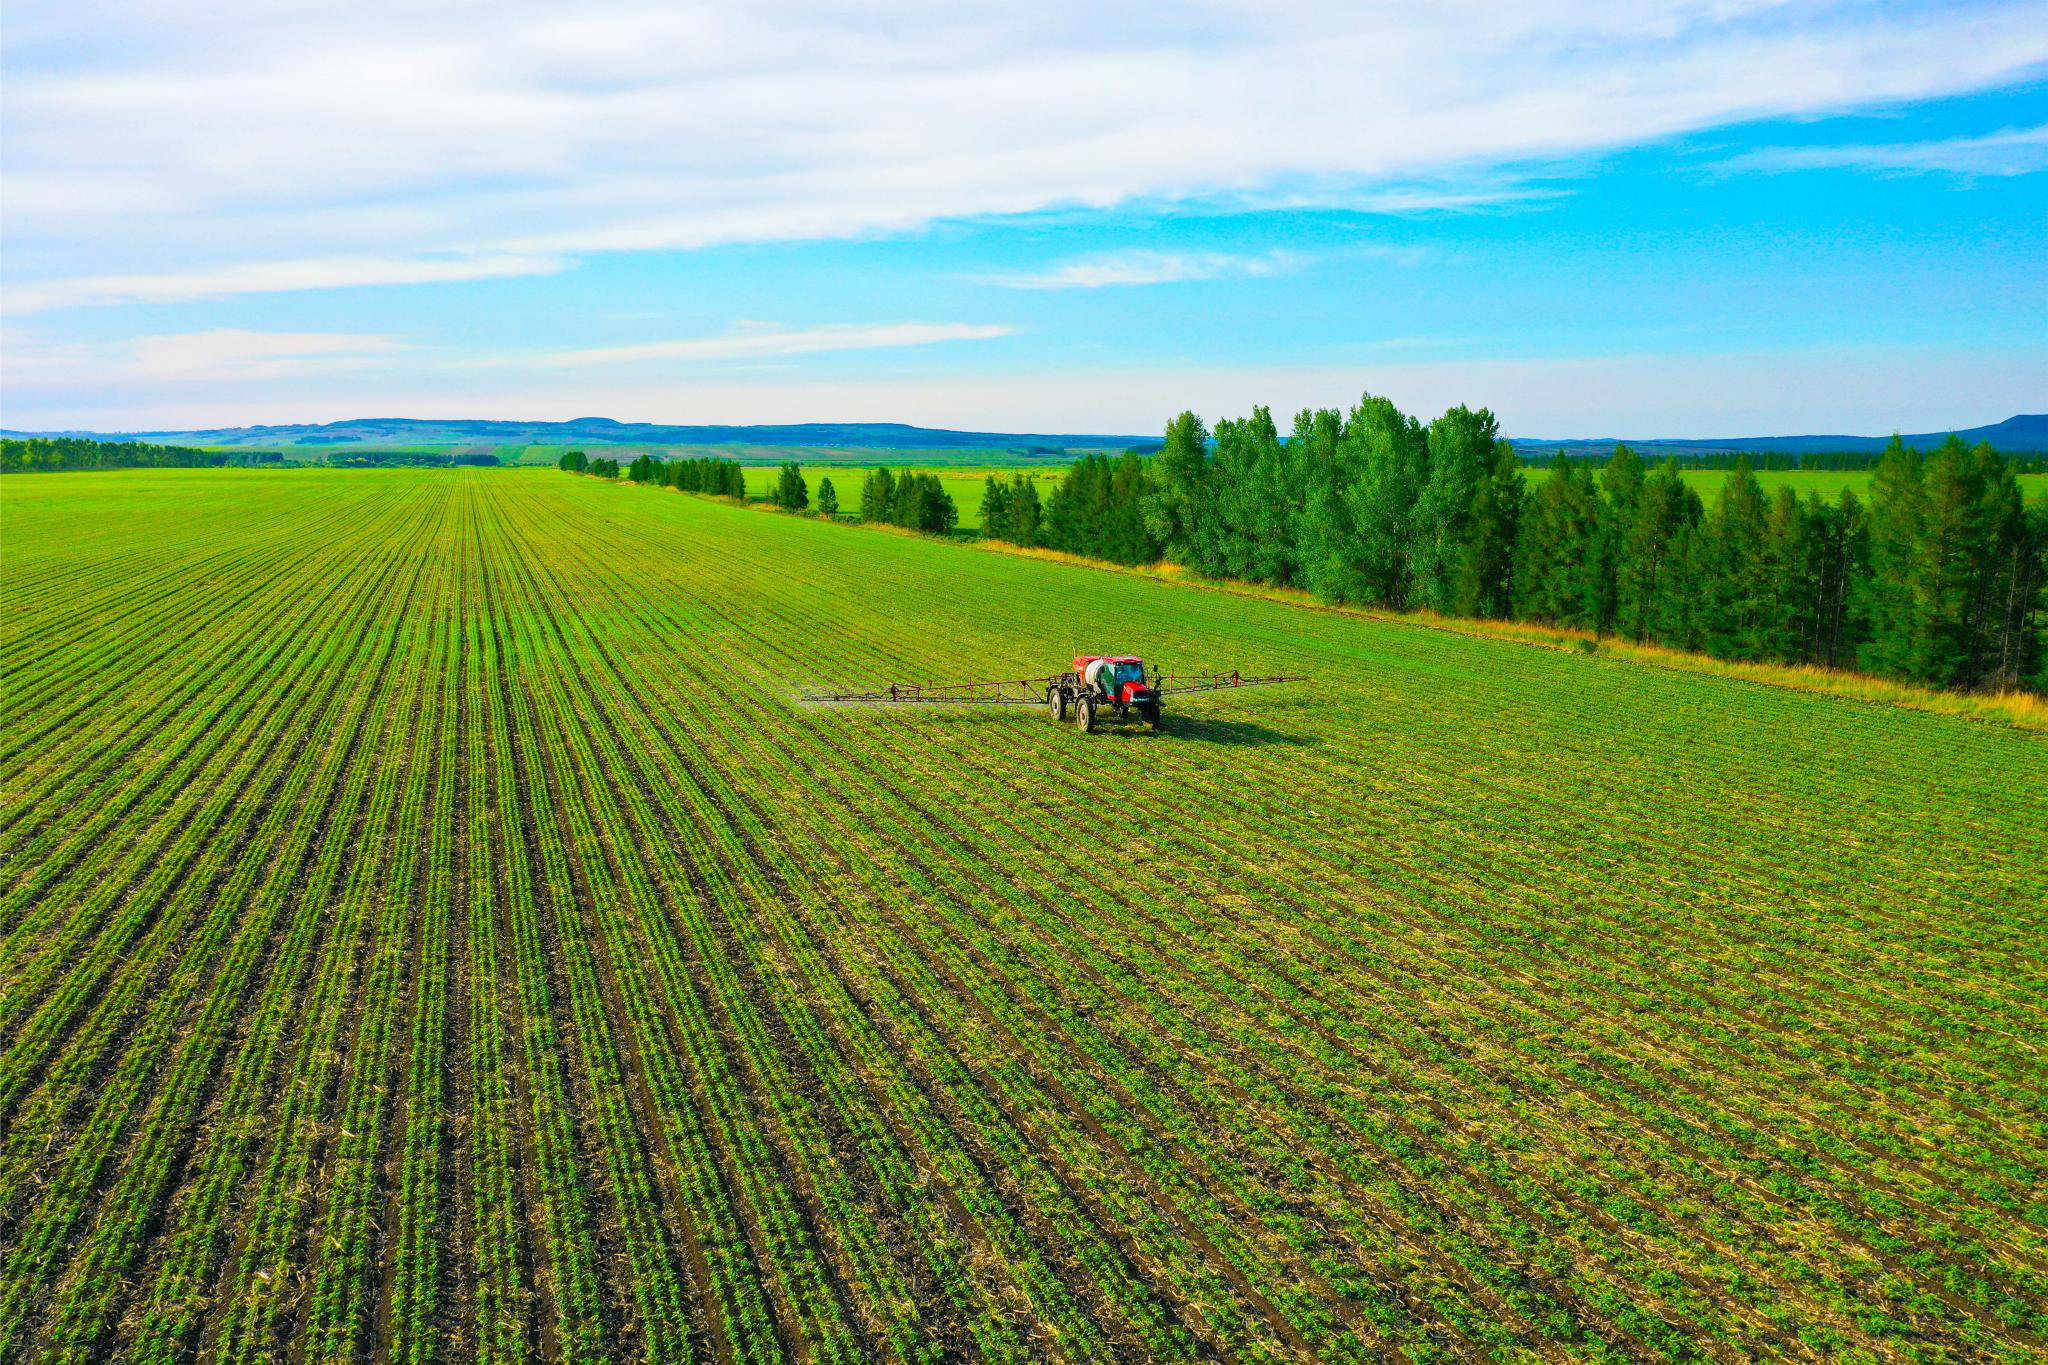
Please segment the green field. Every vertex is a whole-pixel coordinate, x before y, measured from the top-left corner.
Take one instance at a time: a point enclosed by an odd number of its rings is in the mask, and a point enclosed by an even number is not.
[[[1767,492],[1785,484],[1803,497],[1811,492],[1831,501],[1846,489],[1867,500],[1872,477],[1871,471],[1777,471],[1761,470],[1755,475]],[[1681,477],[1709,503],[1730,476],[1731,470],[1686,470]],[[2048,497],[2048,474],[2023,474],[2018,477],[2023,495],[2030,501]]]
[[[2048,738],[2016,728],[851,528],[549,471],[83,473],[9,479],[0,607],[0,1359],[441,1360],[1010,1358],[2037,1359],[2048,1344]],[[1311,683],[1188,703],[1160,733],[1057,727],[1039,712],[822,709],[793,700],[815,686],[1046,674],[1075,653],[1119,650],[1180,670],[1302,671]]]

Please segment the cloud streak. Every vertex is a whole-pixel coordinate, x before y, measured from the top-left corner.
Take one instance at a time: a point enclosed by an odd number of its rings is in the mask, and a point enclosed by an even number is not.
[[[1762,149],[1718,162],[1718,170],[1784,172],[1815,169],[1850,169],[1898,175],[1939,173],[2008,177],[2048,170],[2048,123],[2032,127],[2005,129],[1988,135],[1901,143],[1779,147]]]
[[[232,296],[355,287],[442,283],[555,273],[569,264],[558,256],[490,252],[439,257],[337,257],[246,263],[160,274],[107,275],[55,280],[0,293],[0,314],[25,315],[74,307],[118,304],[183,302]]]

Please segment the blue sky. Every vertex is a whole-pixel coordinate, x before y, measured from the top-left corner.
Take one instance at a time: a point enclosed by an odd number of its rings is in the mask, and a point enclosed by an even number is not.
[[[1182,406],[1216,416],[1348,402],[1370,389],[1426,415],[1458,401],[1490,405],[1525,436],[1704,435],[1940,429],[2048,409],[2048,14],[2034,4],[1685,3],[1080,6],[935,3],[549,6],[508,3],[181,6],[25,1],[11,6],[0,77],[0,423],[17,428],[157,429],[382,415],[725,421],[886,420],[1007,430],[1151,432]]]

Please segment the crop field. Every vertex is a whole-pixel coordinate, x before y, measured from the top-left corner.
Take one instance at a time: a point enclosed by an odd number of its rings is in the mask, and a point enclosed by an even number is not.
[[[1608,1359],[2039,1360],[2048,1342],[2048,737],[2039,732],[794,518],[547,470],[70,473],[9,479],[0,609],[0,1360]],[[1311,683],[1188,703],[1160,733],[1057,727],[1039,711],[829,710],[793,700],[811,686],[1047,674],[1075,653],[1117,650],[1182,670],[1300,671]]]

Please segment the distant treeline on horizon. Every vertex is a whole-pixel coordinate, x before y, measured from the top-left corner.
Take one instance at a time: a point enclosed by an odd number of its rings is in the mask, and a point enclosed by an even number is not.
[[[291,464],[280,451],[249,449],[231,450],[159,445],[135,441],[106,441],[74,437],[35,437],[27,438],[0,438],[0,472],[62,472],[149,468],[283,467]],[[363,450],[332,453],[320,462],[327,467],[446,466],[458,465],[495,466],[501,461],[493,454]]]

